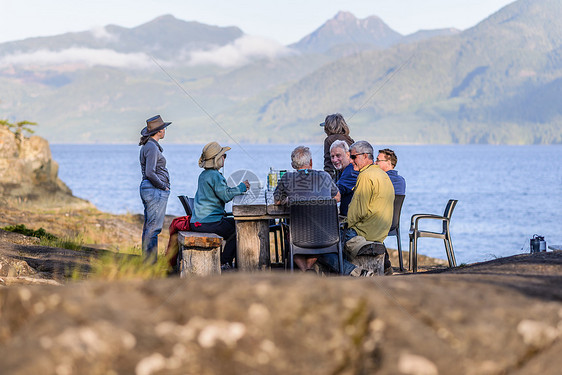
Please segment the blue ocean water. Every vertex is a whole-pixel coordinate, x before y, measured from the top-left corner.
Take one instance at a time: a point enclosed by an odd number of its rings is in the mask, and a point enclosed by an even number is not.
[[[409,220],[414,213],[442,213],[448,200],[453,198],[459,201],[452,218],[451,230],[454,249],[458,264],[488,260],[529,251],[529,239],[535,234],[543,235],[548,244],[562,244],[562,146],[425,145],[421,146],[390,146],[398,155],[397,170],[407,181],[406,197],[402,211],[401,228],[403,249],[407,251]],[[114,213],[142,213],[143,209],[138,190],[141,174],[138,159],[139,147],[135,145],[56,145],[50,146],[54,158],[59,164],[59,176],[72,190],[75,195],[90,201],[103,211]],[[193,196],[196,190],[198,176],[201,170],[197,164],[203,145],[187,145],[167,144],[162,140],[172,185],[167,214],[180,216],[185,214],[176,196],[182,194]],[[261,179],[263,187],[270,167],[290,170],[290,153],[295,145],[231,145],[224,171],[226,178],[238,170],[248,169]],[[418,253],[446,259],[443,243],[439,239],[421,238]],[[310,145],[315,168],[323,169],[323,145]],[[387,246],[396,248],[396,240],[393,236],[386,241]],[[426,226],[425,229],[438,229],[438,226]]]

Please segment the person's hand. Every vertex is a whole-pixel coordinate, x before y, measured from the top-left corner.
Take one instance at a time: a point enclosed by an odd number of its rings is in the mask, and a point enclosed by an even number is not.
[[[341,200],[341,194],[338,190],[338,193],[332,198],[336,200],[336,202],[340,202]]]
[[[275,200],[274,204],[277,205],[287,205],[288,203],[288,198],[285,198],[281,200]]]
[[[242,183],[244,183],[246,187],[246,190],[249,190],[250,188],[250,184],[248,180],[246,180]]]

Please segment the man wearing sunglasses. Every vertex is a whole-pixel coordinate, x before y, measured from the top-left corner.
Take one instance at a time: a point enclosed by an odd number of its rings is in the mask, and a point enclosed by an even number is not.
[[[352,199],[348,209],[347,222],[348,227],[344,235],[345,242],[356,236],[362,236],[368,241],[378,242],[382,243],[387,236],[392,223],[394,199],[395,194],[393,185],[389,177],[378,165],[374,164],[372,147],[367,141],[358,141],[350,146],[350,156],[354,169],[359,172]],[[390,274],[392,270],[388,254],[385,249],[385,274]]]
[[[390,179],[394,187],[396,195],[405,195],[406,185],[405,179],[401,176],[398,173],[395,169],[397,162],[397,157],[394,151],[388,148],[386,149],[379,150],[379,153],[375,162],[382,170],[386,172]]]

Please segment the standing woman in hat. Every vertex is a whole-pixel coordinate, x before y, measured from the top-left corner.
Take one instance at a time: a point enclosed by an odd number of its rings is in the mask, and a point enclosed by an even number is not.
[[[163,150],[159,144],[159,140],[165,137],[166,128],[172,122],[164,122],[159,115],[150,118],[146,121],[147,125],[141,132],[141,136],[139,144],[141,147],[139,158],[142,172],[142,180],[140,186],[140,194],[144,207],[144,222],[142,236],[142,252],[145,259],[151,262],[156,262],[158,250],[158,234],[161,232],[166,210],[167,202],[170,192],[170,187],[169,174],[166,168],[166,160],[162,154]]]
[[[232,268],[236,252],[236,236],[234,218],[226,218],[225,204],[230,201],[236,196],[245,193],[250,187],[248,180],[241,182],[237,187],[228,187],[226,180],[219,170],[224,164],[226,153],[231,147],[222,147],[216,142],[212,142],[204,146],[198,165],[205,170],[199,175],[197,191],[194,200],[194,212],[191,218],[191,230],[197,232],[205,232],[219,234],[226,242],[224,248],[220,255],[221,269],[226,270]]]
[[[324,122],[319,125],[325,128],[324,130],[327,136],[324,141],[324,171],[328,172],[334,181],[337,181],[341,175],[341,171],[336,170],[331,161],[330,148],[333,142],[340,140],[345,141],[350,147],[355,141],[349,136],[350,130],[343,116],[339,113],[335,113],[327,116]]]

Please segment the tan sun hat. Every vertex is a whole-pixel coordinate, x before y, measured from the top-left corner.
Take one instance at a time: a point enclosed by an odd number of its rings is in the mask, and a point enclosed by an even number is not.
[[[231,149],[230,147],[221,147],[218,142],[213,141],[204,146],[202,152],[201,156],[199,160],[199,166],[202,168],[217,168],[218,165],[217,162],[227,151]]]

